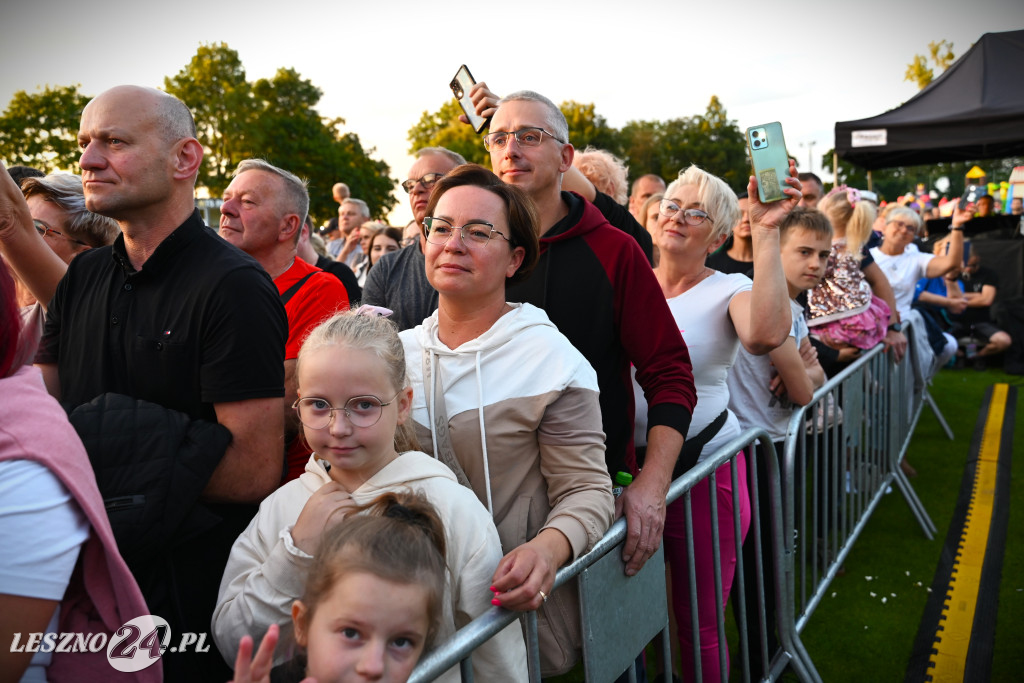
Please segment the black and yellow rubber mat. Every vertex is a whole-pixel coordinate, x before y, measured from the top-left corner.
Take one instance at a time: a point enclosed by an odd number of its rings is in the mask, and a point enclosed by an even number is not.
[[[988,681],[991,668],[999,590],[1008,521],[1012,444],[1016,403],[1016,387],[997,383],[988,389],[973,436],[956,507],[931,587],[931,597],[925,608],[906,675],[906,683],[933,682]]]

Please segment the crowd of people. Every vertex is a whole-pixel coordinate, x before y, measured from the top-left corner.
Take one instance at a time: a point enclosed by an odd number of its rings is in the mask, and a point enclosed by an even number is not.
[[[574,667],[582,647],[576,593],[554,588],[556,570],[593,547],[617,517],[625,517],[624,573],[634,576],[664,542],[684,679],[695,667],[688,572],[697,574],[700,663],[707,680],[721,678],[713,571],[720,562],[726,603],[738,560],[734,534],[746,538],[751,516],[747,471],[761,465],[756,453],[738,454],[739,496],[726,472],[694,489],[693,554],[688,553],[685,510],[665,502],[670,482],[750,426],[764,427],[780,443],[793,408],[807,403],[828,377],[880,342],[901,362],[909,351],[903,321],[925,330],[927,304],[956,318],[948,334],[914,334],[911,355],[921,383],[956,354],[959,335],[982,335],[981,358],[1006,350],[1011,336],[983,320],[999,280],[964,254],[963,228],[974,207],[957,208],[948,237],[932,256],[915,244],[922,217],[905,206],[885,213],[877,234],[877,201],[851,187],[826,192],[821,179],[790,164],[782,201],[761,203],[754,177],[742,193],[695,165],[674,179],[640,174],[629,188],[625,163],[603,150],[574,151],[564,116],[549,98],[526,89],[500,97],[481,82],[470,95],[490,126],[482,138],[493,172],[440,147],[420,149],[403,184],[414,218],[403,230],[370,220],[370,209],[341,182],[331,188],[339,213],[320,229],[308,215],[309,195],[303,179],[256,157],[239,162],[225,191],[217,231],[204,225],[193,198],[203,151],[190,111],[179,99],[148,87],[120,86],[98,95],[83,110],[79,135],[81,175],[0,173],[0,547],[0,642],[24,633],[116,633],[130,620],[154,614],[175,634],[211,634],[208,647],[154,655],[152,665],[119,675],[100,653],[0,652],[0,668],[18,680],[295,681],[406,680],[421,655],[493,606],[537,614],[543,675],[560,674]],[[473,653],[472,666],[479,681],[527,681],[524,630],[515,622]],[[707,500],[719,500],[719,557],[715,559]],[[613,496],[612,479],[630,473],[632,481]],[[441,680],[460,680],[457,666]]]

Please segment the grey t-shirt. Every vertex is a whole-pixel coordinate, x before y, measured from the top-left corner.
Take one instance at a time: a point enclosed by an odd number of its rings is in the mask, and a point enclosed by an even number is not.
[[[369,272],[362,291],[362,303],[385,307],[395,312],[391,317],[400,330],[410,329],[418,325],[438,308],[438,294],[428,282],[425,272],[425,259],[418,244],[413,244],[382,257]]]

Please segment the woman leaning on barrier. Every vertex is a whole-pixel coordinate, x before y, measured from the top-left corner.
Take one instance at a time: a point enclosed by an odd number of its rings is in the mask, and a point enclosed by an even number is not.
[[[748,187],[754,258],[754,280],[742,274],[723,274],[704,265],[707,257],[721,246],[742,216],[736,195],[723,180],[691,165],[666,189],[652,237],[661,257],[655,273],[691,354],[698,402],[673,478],[681,475],[741,432],[736,416],[728,409],[729,395],[726,378],[740,345],[755,354],[767,353],[785,340],[791,324],[788,290],[781,266],[778,225],[802,196],[792,161],[785,200],[770,204],[760,204],[753,179]],[[709,508],[709,484],[706,478],[692,490],[694,550],[702,673],[706,680],[720,680],[719,648],[728,646],[717,638],[712,536]],[[665,552],[671,576],[673,610],[678,628],[680,652],[685,677],[694,671],[691,618],[684,500],[678,500],[668,508],[664,532]],[[728,462],[716,470],[723,600],[727,602],[736,564],[732,480]],[[745,458],[741,453],[736,457],[743,536],[749,527],[750,513]],[[638,404],[638,420],[645,420],[646,405]]]
[[[542,673],[549,675],[566,671],[575,663],[580,642],[577,605],[572,588],[560,590],[549,600],[558,567],[588,550],[609,528],[614,513],[610,479],[606,467],[596,374],[586,360],[552,324],[543,310],[527,304],[509,304],[505,297],[505,284],[525,277],[536,263],[539,250],[536,210],[523,193],[480,166],[464,164],[436,182],[423,222],[426,232],[425,264],[428,281],[439,293],[438,309],[418,327],[403,332],[408,375],[414,388],[412,415],[419,440],[424,449],[445,462],[492,513],[505,554],[493,577],[494,603],[520,612],[537,609]]]

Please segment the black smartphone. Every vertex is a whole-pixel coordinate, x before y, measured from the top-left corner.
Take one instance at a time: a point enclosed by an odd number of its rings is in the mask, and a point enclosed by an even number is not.
[[[959,209],[964,210],[968,205],[977,201],[977,199],[985,194],[985,188],[982,186],[973,184],[969,184],[966,188],[959,202]]]
[[[450,83],[450,88],[455,98],[459,103],[464,113],[470,122],[475,132],[480,133],[489,125],[490,119],[478,115],[470,97],[470,90],[476,83],[467,66],[463,64]]]

